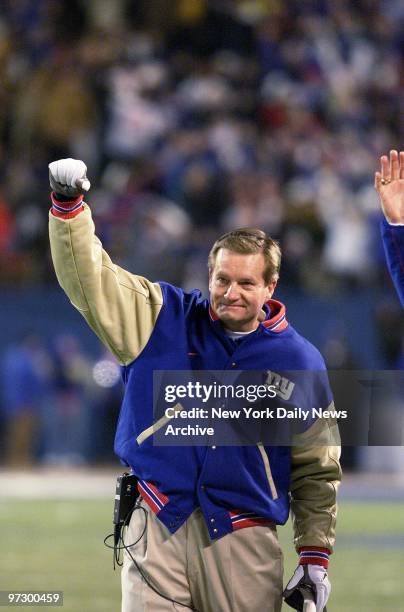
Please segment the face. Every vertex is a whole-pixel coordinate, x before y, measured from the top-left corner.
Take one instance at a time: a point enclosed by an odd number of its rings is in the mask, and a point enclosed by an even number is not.
[[[214,267],[210,272],[209,279],[210,300],[213,308],[219,318],[227,328],[233,331],[253,331],[258,326],[262,311],[262,306],[272,295],[276,285],[276,281],[272,281],[268,286],[265,282],[264,277],[265,261],[262,253],[240,254],[223,248],[218,251]]]

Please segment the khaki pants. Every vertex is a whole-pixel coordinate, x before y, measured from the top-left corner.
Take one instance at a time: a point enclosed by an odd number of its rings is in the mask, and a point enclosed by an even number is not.
[[[282,595],[283,558],[277,537],[275,526],[257,526],[241,529],[212,542],[209,537],[201,512],[198,508],[180,529],[172,536],[142,500],[141,505],[147,514],[147,529],[139,543],[129,549],[139,566],[156,588],[170,598],[194,608],[200,612],[277,612],[281,611]],[[140,575],[126,550],[122,572],[122,612],[150,612],[187,611],[185,607],[168,601],[154,592]],[[127,547],[139,538],[145,526],[145,513],[137,509],[133,514],[129,527],[124,537]]]

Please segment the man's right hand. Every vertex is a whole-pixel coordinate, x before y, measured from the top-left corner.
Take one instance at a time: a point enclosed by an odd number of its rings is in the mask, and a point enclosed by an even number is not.
[[[305,598],[304,594],[305,590],[313,592],[315,603],[315,608],[317,612],[321,612],[326,611],[326,605],[331,591],[331,587],[326,568],[315,564],[309,564],[305,565],[298,565],[292,577],[289,581],[283,593],[284,600],[289,606],[297,610],[305,610],[304,606]]]
[[[91,185],[86,176],[87,168],[83,161],[69,158],[55,161],[49,164],[49,180],[52,191],[69,198],[75,198],[85,192],[89,191]]]
[[[375,187],[379,195],[382,209],[387,221],[391,224],[400,225],[404,225],[404,150],[399,153],[395,150],[390,151],[390,159],[385,155],[380,158],[380,172],[375,172]]]

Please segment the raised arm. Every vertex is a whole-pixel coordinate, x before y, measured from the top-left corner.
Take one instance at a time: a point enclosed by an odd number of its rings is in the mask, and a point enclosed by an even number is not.
[[[390,152],[390,157],[384,156],[380,158],[381,169],[375,173],[375,187],[379,195],[384,218],[381,229],[384,247],[389,270],[402,304],[404,307],[404,151],[398,152],[394,150]]]
[[[97,335],[118,359],[120,363],[125,365],[133,361],[145,346],[151,335],[163,303],[161,287],[142,277],[132,274],[113,263],[96,236],[90,209],[83,201],[83,191],[89,190],[90,184],[86,176],[86,165],[80,160],[67,159],[52,162],[49,166],[52,206],[49,216],[49,229],[52,258],[59,283],[66,293],[74,307],[80,312]]]
[[[375,173],[375,187],[379,195],[383,213],[388,223],[395,225],[404,225],[404,150],[399,153],[395,150],[391,150],[389,158],[385,155],[380,158],[381,169]]]

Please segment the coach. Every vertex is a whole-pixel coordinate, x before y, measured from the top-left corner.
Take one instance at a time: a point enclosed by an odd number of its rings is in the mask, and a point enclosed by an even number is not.
[[[380,172],[375,172],[375,187],[380,197],[381,205],[385,218],[382,223],[382,236],[388,267],[402,305],[404,306],[404,151],[399,152],[392,150],[389,158],[383,155],[380,160],[381,167]]]
[[[148,579],[147,583],[140,575],[129,553],[125,555],[122,577],[122,612],[159,611],[187,608],[204,612],[248,612],[280,611],[282,603],[282,554],[277,540],[276,525],[287,522],[290,503],[294,520],[295,545],[301,560],[285,591],[289,605],[301,610],[302,603],[297,586],[309,583],[315,592],[317,612],[323,611],[331,589],[326,572],[334,541],[336,513],[336,491],[340,478],[339,447],[319,444],[291,447],[271,446],[153,446],[152,370],[325,370],[320,353],[288,324],[284,305],[272,298],[278,279],[280,252],[278,245],[260,230],[248,228],[227,233],[215,242],[208,257],[210,301],[206,301],[197,290],[188,293],[166,283],[154,283],[114,265],[96,236],[89,207],[83,201],[83,194],[90,186],[83,161],[64,159],[49,164],[52,206],[49,219],[52,256],[59,283],[93,330],[122,364],[125,392],[115,440],[116,453],[138,478],[143,507],[147,515],[146,534],[130,553]],[[126,541],[134,542],[144,529],[143,512],[133,513]],[[324,396],[328,405],[332,400],[328,389]]]

